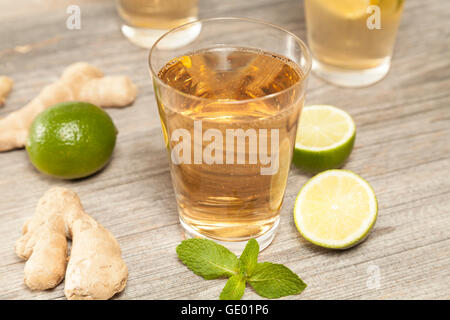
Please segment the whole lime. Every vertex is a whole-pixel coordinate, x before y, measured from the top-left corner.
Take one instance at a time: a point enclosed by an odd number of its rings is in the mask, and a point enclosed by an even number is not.
[[[64,102],[53,106],[40,113],[34,120],[31,126],[26,147],[31,162],[38,170],[52,176],[64,179],[74,179],[88,176],[100,170],[106,165],[112,154],[116,140],[117,130],[109,115],[102,109],[90,103],[78,102]]]

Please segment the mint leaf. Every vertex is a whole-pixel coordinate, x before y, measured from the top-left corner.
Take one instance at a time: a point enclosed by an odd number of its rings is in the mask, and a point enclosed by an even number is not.
[[[220,295],[220,299],[225,300],[238,300],[242,298],[246,287],[246,282],[252,286],[256,293],[265,298],[278,298],[301,293],[307,286],[298,276],[289,269],[283,265],[266,262],[262,263],[257,263],[259,251],[259,245],[255,239],[249,240],[244,250],[239,259],[233,253],[223,246],[218,244],[209,239],[194,239],[184,240],[176,249],[179,258],[186,266],[196,274],[208,280],[220,277],[229,277],[227,282]]]
[[[251,276],[257,264],[257,260],[259,252],[259,246],[258,242],[254,239],[250,239],[247,244],[244,250],[239,258],[239,271],[245,275],[247,276]]]
[[[238,262],[237,256],[223,246],[218,244],[211,240],[205,239],[189,239],[183,241],[176,249],[179,258],[186,266],[196,274],[207,280],[225,276],[232,276],[237,274]]]
[[[237,274],[230,277],[227,282],[220,295],[220,299],[223,300],[240,300],[242,297],[244,293],[246,285],[245,277],[241,274]]]
[[[279,298],[285,296],[299,294],[305,289],[307,285],[294,273],[284,265],[265,262],[263,263],[258,263],[252,275],[248,280],[248,282],[259,295],[266,298]]]

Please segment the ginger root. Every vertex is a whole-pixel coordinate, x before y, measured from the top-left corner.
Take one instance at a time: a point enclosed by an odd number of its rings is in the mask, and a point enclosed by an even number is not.
[[[125,288],[128,275],[127,267],[121,256],[120,246],[112,234],[87,214],[84,211],[79,198],[76,193],[68,189],[60,187],[53,187],[45,193],[39,201],[34,215],[25,223],[22,236],[16,243],[15,251],[18,256],[26,260],[24,271],[24,282],[31,290],[43,290],[53,288],[59,284],[65,276],[65,287],[64,291],[67,299],[108,299]],[[66,271],[67,253],[67,238],[73,239],[70,257]]]
[[[34,118],[41,112],[54,104],[69,101],[80,101],[92,103],[100,107],[124,107],[132,103],[135,99],[137,92],[137,88],[127,76],[115,76],[103,77],[102,71],[84,62],[78,62],[67,67],[59,80],[43,88],[39,95],[22,108],[11,113],[0,121],[0,152],[24,147],[27,139],[29,128]]]
[[[13,85],[13,81],[11,78],[4,76],[0,76],[0,105],[1,107],[4,103],[6,99],[12,89]]]

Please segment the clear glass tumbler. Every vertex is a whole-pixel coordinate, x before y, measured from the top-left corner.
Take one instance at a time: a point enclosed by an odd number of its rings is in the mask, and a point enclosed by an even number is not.
[[[308,41],[313,57],[313,72],[323,79],[336,85],[348,87],[358,87],[370,85],[382,79],[389,70],[396,35],[403,9],[404,0],[304,0],[308,37]]]
[[[311,66],[310,53],[306,46],[298,37],[279,27],[256,20],[233,18],[218,18],[194,22],[174,29],[158,40],[150,51],[149,62],[164,136],[170,160],[170,168],[181,224],[187,237],[206,237],[223,243],[232,250],[241,250],[248,239],[255,238],[264,249],[272,241],[279,222],[279,215],[292,157],[298,121],[303,104],[306,85]],[[188,29],[200,30],[195,40],[173,47],[174,41]]]
[[[116,4],[117,10],[122,21],[121,31],[129,40],[135,44],[143,47],[150,48],[158,38],[171,29],[177,26],[196,20],[198,12],[198,0],[116,0]],[[191,28],[190,32],[185,32],[184,38],[195,38],[197,30]]]

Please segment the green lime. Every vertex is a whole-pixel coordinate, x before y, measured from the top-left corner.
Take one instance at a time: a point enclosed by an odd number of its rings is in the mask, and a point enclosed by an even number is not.
[[[356,174],[347,170],[335,170],[325,171],[311,178],[301,189],[296,199],[294,209],[294,218],[297,229],[305,239],[317,245],[328,248],[345,249],[362,242],[368,235],[376,221],[378,209],[377,201],[374,191],[367,182]]]
[[[106,165],[112,154],[116,140],[117,130],[109,115],[102,109],[90,103],[78,102],[64,102],[53,106],[40,113],[34,120],[31,126],[26,147],[31,162],[41,172],[63,179],[72,179],[86,177],[100,170]]]
[[[302,111],[295,146],[293,158],[293,163],[298,167],[308,172],[314,173],[342,166],[352,151],[356,135],[356,128],[353,120],[349,114],[342,110],[333,106],[325,105],[306,106]]]

